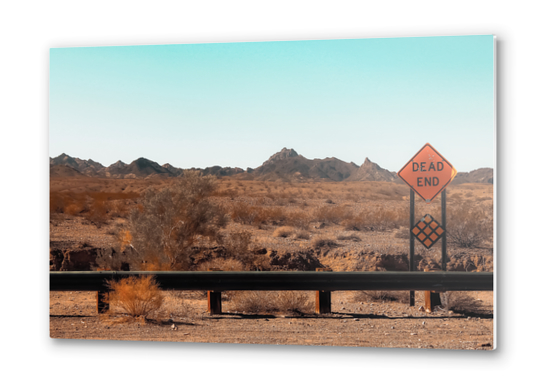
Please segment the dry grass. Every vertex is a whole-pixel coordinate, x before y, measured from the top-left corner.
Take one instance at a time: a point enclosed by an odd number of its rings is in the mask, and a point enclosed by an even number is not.
[[[247,313],[261,314],[268,313],[309,313],[314,312],[314,302],[311,302],[309,293],[302,291],[239,291],[230,293],[232,307],[235,311]]]
[[[466,203],[458,206],[450,207],[447,211],[448,216],[447,229],[448,237],[449,241],[461,247],[466,248],[476,247],[487,241],[491,241],[493,232],[493,206],[476,205],[472,203]]]
[[[354,295],[354,300],[358,301],[367,302],[392,302],[409,303],[409,293],[405,291],[359,291]]]
[[[310,244],[313,248],[317,249],[325,247],[336,247],[340,244],[337,243],[333,240],[324,236],[317,236],[312,239],[311,238]]]
[[[128,204],[135,199],[139,197],[139,193],[133,192],[94,192],[90,191],[80,192],[62,192],[52,191],[50,194],[50,213],[64,213],[73,216],[82,216],[97,224],[102,224],[114,217],[127,217],[129,211]]]
[[[441,298],[443,306],[446,310],[450,310],[458,313],[462,313],[466,314],[471,313],[476,313],[480,311],[480,306],[479,302],[466,292],[456,291],[451,292],[446,292],[443,294],[441,294]]]
[[[153,276],[132,276],[117,281],[111,281],[107,283],[110,290],[109,297],[109,302],[111,307],[118,311],[122,311],[126,314],[133,317],[141,317],[146,318],[156,313],[160,308],[164,301],[164,294],[160,289]]]
[[[279,237],[284,238],[290,237],[295,233],[295,229],[293,227],[287,226],[277,228],[273,233],[274,238],[275,237]]]
[[[357,242],[361,241],[360,237],[358,235],[354,234],[342,233],[343,234],[338,234],[336,238],[340,241],[352,241]]]
[[[210,261],[207,261],[200,264],[197,269],[199,271],[208,271],[212,270],[231,271],[244,271],[248,269],[245,264],[239,260],[234,259],[230,258],[217,258]]]

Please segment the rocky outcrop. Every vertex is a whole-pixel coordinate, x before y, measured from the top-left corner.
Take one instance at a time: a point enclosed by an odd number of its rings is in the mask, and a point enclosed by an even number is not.
[[[364,162],[352,175],[348,177],[347,181],[381,181],[392,182],[396,180],[397,176],[391,172],[381,167],[377,164],[371,161],[366,157]]]
[[[293,271],[314,271],[318,268],[323,268],[324,266],[315,255],[314,251],[310,250],[300,252],[284,252],[270,251],[268,254],[270,258],[270,265],[278,269]]]
[[[96,260],[102,249],[88,246],[83,246],[73,249],[50,249],[50,271],[88,271],[95,270],[97,267]]]
[[[131,254],[129,249],[124,252],[119,252],[113,248],[100,248],[84,245],[78,247],[66,249],[56,248],[50,248],[50,271],[92,271],[100,268],[110,270],[130,270],[129,264],[128,260]]]

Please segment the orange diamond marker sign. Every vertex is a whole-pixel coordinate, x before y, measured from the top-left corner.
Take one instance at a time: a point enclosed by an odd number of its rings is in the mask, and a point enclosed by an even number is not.
[[[417,223],[412,230],[415,237],[417,239],[428,249],[430,248],[441,238],[445,231],[435,219],[431,215],[427,214],[424,218]]]
[[[429,203],[444,190],[457,174],[456,169],[437,151],[428,143],[423,146],[405,166],[398,172],[398,176],[406,183],[424,200]]]

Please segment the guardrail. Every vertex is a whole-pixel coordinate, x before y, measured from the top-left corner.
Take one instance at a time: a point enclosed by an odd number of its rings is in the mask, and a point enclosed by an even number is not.
[[[50,291],[97,291],[106,290],[106,280],[118,279],[135,275],[154,275],[162,289],[179,290],[215,290],[219,291],[242,290],[322,290],[326,291],[343,290],[430,290],[453,291],[476,291],[493,290],[493,272],[487,272],[304,272],[229,272],[223,271],[201,272],[164,272],[160,271],[146,272],[102,271],[96,272],[50,272]]]
[[[493,291],[493,272],[487,272],[311,272],[235,272],[217,271],[207,272],[163,271],[141,272],[94,271],[90,272],[50,272],[50,291],[97,291],[97,308],[100,313],[107,308],[106,297],[108,288],[106,282],[110,280],[118,280],[129,276],[152,275],[163,290],[208,290],[209,313],[214,314],[221,313],[221,292],[239,290],[269,290],[273,291],[288,290],[316,291],[316,313],[331,313],[331,291],[356,290],[366,291],[372,290],[439,291]]]

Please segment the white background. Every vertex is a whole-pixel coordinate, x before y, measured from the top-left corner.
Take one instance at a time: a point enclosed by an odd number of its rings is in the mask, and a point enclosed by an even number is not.
[[[537,350],[540,346],[539,306],[540,236],[539,169],[541,80],[540,39],[540,13],[531,1],[500,2],[488,1],[333,1],[201,1],[196,3],[177,1],[96,1],[87,3],[68,1],[4,2],[0,10],[0,113],[2,169],[0,223],[2,267],[1,290],[2,377],[5,382],[32,382],[39,379],[60,383],[76,380],[80,383],[120,380],[132,382],[239,382],[329,382],[344,381],[453,382],[494,381],[498,379],[525,379],[538,368]],[[495,34],[498,38],[499,89],[498,108],[498,348],[490,352],[282,346],[267,346],[132,342],[51,340],[48,336],[48,51],[51,47],[105,45],[218,42],[451,35],[460,34]]]

